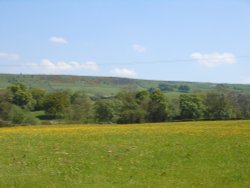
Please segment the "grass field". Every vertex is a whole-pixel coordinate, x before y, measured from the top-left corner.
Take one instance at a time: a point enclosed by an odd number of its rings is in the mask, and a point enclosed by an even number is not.
[[[250,187],[250,121],[221,121],[207,122],[198,122],[169,123],[153,124],[129,125],[96,125],[86,126],[82,125],[42,126],[35,126],[4,128],[0,128],[0,188],[21,187],[25,188],[34,187],[114,187],[226,187]]]

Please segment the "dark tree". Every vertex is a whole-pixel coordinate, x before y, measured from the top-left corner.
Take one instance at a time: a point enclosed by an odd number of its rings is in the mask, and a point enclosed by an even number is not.
[[[185,85],[182,85],[178,87],[178,91],[181,92],[186,93],[190,91],[190,90],[189,86]]]
[[[175,90],[175,86],[173,85],[166,84],[164,83],[160,83],[159,86],[158,86],[161,91],[166,92],[170,92]]]
[[[200,96],[192,94],[193,95],[182,94],[184,95],[180,95],[179,104],[180,102],[180,115],[181,119],[201,119],[203,116],[204,111],[204,107],[203,102]]]
[[[120,123],[140,123],[145,121],[145,111],[142,109],[141,109],[136,100],[135,93],[133,92],[122,92],[124,93],[120,93],[117,95],[117,99],[121,101],[121,105],[119,109],[119,116],[117,122]]]
[[[43,106],[44,98],[46,94],[46,91],[38,88],[33,88],[30,90],[33,100],[34,98],[35,103],[34,106],[34,110],[38,111],[39,110],[43,110]]]
[[[67,108],[67,116],[70,120],[77,121],[84,123],[90,123],[94,121],[94,107],[92,101],[91,101],[89,96],[84,92],[82,91],[78,91],[80,92],[75,92],[71,97],[71,104],[69,108]]]
[[[207,93],[205,100],[206,109],[205,116],[208,119],[229,119],[231,116],[232,110],[230,107],[229,102],[225,94],[221,93]]]
[[[61,91],[55,91],[57,92],[50,93],[45,96],[44,101],[44,109],[47,115],[54,116],[60,116],[64,115],[65,110],[69,105],[69,97],[68,93]]]
[[[113,118],[115,117],[115,111],[113,102],[110,100],[105,99],[101,99],[97,101],[96,100],[95,107],[95,117],[97,122],[102,123],[109,123],[113,122]]]
[[[25,85],[20,83],[16,83],[8,87],[8,89],[12,95],[10,98],[10,102],[23,108],[33,109],[34,101],[31,94],[30,89],[29,91]]]
[[[239,96],[238,94],[237,101],[237,102],[239,106],[240,114],[242,119],[249,119],[250,117],[250,94],[240,94]]]
[[[167,102],[166,98],[163,93],[159,90],[156,90],[150,94],[150,100],[148,108],[148,121],[151,122],[161,122],[165,121],[168,117],[167,108]]]

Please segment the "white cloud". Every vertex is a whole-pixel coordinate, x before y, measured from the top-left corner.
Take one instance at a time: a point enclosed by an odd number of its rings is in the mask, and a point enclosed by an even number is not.
[[[120,76],[131,77],[135,77],[136,75],[135,71],[134,70],[130,70],[125,68],[121,69],[115,68],[117,69],[113,69],[111,72],[112,74]]]
[[[80,63],[76,61],[64,62],[65,61],[53,62],[47,59],[44,59],[41,62],[41,63],[36,64],[38,63],[27,64],[32,68],[41,72],[50,73],[58,73],[66,71],[71,71],[85,69],[83,70],[88,70],[97,71],[99,68],[95,61],[88,61],[84,63]]]
[[[16,61],[20,59],[20,58],[19,54],[11,53],[0,52],[0,60],[11,61]]]
[[[81,65],[82,67],[82,68],[96,71],[99,69],[98,64],[97,66],[96,62],[92,61],[87,61],[86,63]]]
[[[66,44],[67,42],[67,40],[61,37],[52,37],[48,40],[51,42],[55,43]]]
[[[227,64],[232,64],[236,63],[236,58],[234,54],[230,53],[216,53],[206,54],[196,53],[192,53],[191,56],[191,58],[208,67],[216,67],[220,65]]]
[[[132,46],[134,51],[141,53],[144,53],[148,50],[146,48],[138,44],[133,44],[133,46]]]

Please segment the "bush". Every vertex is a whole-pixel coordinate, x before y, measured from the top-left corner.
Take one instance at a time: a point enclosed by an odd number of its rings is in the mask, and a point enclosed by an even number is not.
[[[20,107],[13,105],[11,110],[10,111],[10,115],[9,119],[12,123],[17,124],[21,124],[23,123],[25,118],[25,114],[24,109],[23,111]]]
[[[25,114],[25,115],[24,119],[22,123],[27,124],[36,125],[41,124],[41,121],[37,118],[29,114]]]
[[[35,125],[40,124],[40,120],[28,113],[30,112],[26,111],[15,105],[13,105],[11,110],[10,111],[10,115],[9,119],[12,123],[17,124],[30,124]]]
[[[12,125],[8,122],[0,119],[0,127],[8,127]]]

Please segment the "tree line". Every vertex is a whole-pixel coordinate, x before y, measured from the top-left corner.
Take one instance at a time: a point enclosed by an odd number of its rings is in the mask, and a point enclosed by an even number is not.
[[[83,91],[72,92],[67,90],[61,90],[49,92],[38,88],[29,88],[20,83],[16,83],[3,90],[0,90],[0,124],[40,124],[42,122],[47,123],[51,120],[57,120],[64,123],[116,123],[120,124],[131,123],[161,122],[170,121],[197,120],[216,120],[239,119],[250,119],[250,94],[244,94],[222,88],[214,91],[199,93],[185,93],[181,94],[176,97],[168,97],[159,89],[153,89],[141,91],[126,91],[120,92],[114,96],[110,97],[96,97],[90,96]],[[44,111],[44,115],[34,116],[34,112]]]

